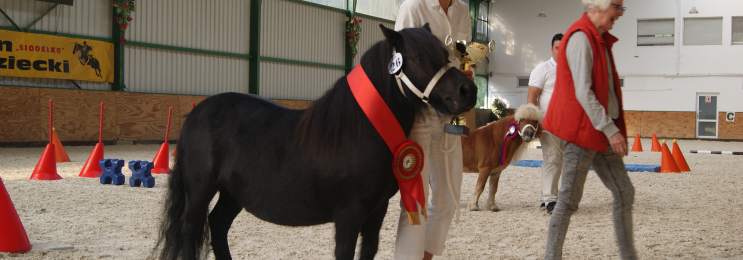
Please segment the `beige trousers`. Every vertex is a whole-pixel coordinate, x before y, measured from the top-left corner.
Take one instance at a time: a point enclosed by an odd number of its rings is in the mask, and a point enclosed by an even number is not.
[[[406,260],[419,260],[423,258],[424,251],[436,255],[441,255],[444,249],[446,238],[454,216],[459,204],[463,172],[461,138],[458,136],[444,133],[444,125],[450,121],[450,117],[438,115],[431,109],[432,114],[415,123],[408,139],[417,142],[423,150],[424,156],[424,165],[421,173],[424,185],[424,192],[427,199],[427,208],[428,218],[427,222],[421,215],[421,225],[411,226],[406,213],[402,204],[400,206],[402,210],[399,218],[395,249],[395,259]]]
[[[543,162],[541,166],[541,183],[542,183],[540,204],[542,203],[547,204],[551,202],[557,201],[558,195],[558,185],[562,170],[563,155],[564,147],[561,139],[545,130],[543,129],[540,140],[543,157]]]

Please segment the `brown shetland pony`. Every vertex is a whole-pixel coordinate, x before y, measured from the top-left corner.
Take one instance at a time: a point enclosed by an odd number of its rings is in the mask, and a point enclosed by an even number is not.
[[[534,140],[541,129],[538,125],[542,118],[542,113],[539,108],[531,104],[527,104],[519,107],[516,111],[515,115],[509,116],[472,131],[468,137],[462,137],[463,159],[464,172],[479,172],[479,175],[475,192],[468,206],[471,211],[479,210],[478,203],[479,198],[483,191],[488,178],[490,177],[490,190],[488,200],[487,209],[493,211],[498,211],[498,207],[493,200],[497,191],[498,183],[501,172],[507,167],[522,144]],[[507,133],[509,124],[516,121],[518,125],[518,133],[507,141],[505,161],[502,166],[500,159],[504,141]]]

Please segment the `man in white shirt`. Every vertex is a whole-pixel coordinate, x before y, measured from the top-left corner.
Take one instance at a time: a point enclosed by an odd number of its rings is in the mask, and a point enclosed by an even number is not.
[[[424,165],[421,173],[424,186],[424,194],[430,201],[430,205],[419,205],[423,207],[427,207],[428,217],[427,221],[420,216],[421,225],[410,226],[406,211],[402,210],[399,220],[395,248],[395,259],[409,260],[432,259],[433,255],[442,255],[449,228],[459,204],[463,170],[462,159],[461,138],[455,135],[445,134],[444,129],[445,124],[450,123],[454,115],[441,115],[431,107],[427,115],[419,117],[415,122],[408,139],[417,142],[422,148],[425,156]],[[469,9],[465,3],[460,0],[406,0],[400,8],[395,25],[395,30],[401,30],[405,28],[418,28],[428,23],[433,34],[443,43],[447,35],[451,35],[453,40],[471,40],[471,24],[469,16]],[[459,60],[455,56],[450,54],[450,59],[454,64],[459,64]],[[472,79],[473,71],[462,71],[466,76]],[[430,182],[431,197],[429,198],[429,186]]]
[[[564,149],[561,139],[543,129],[540,139],[543,156],[543,162],[541,168],[541,180],[542,184],[540,204],[540,208],[546,209],[548,214],[551,214],[557,202],[558,184],[561,174],[563,157],[562,154]],[[552,59],[539,64],[531,73],[529,81],[529,89],[527,102],[538,106],[542,111],[546,115],[554,87],[556,78],[556,64],[555,57],[557,57],[560,44],[563,34],[559,33],[553,36],[551,45]]]

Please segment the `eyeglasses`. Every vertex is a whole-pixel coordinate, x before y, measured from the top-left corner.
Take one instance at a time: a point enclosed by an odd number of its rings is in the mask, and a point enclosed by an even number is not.
[[[627,7],[623,7],[622,5],[618,5],[618,4],[611,3],[611,5],[614,5],[617,11],[617,12],[622,13],[624,13],[626,11]]]

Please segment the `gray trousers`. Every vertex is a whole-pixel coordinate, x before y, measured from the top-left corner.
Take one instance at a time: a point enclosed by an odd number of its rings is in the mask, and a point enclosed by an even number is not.
[[[615,231],[621,259],[637,259],[633,241],[632,207],[635,191],[621,157],[609,146],[606,153],[598,152],[580,147],[574,144],[563,141],[564,147],[562,175],[562,181],[556,206],[550,220],[545,255],[545,259],[562,259],[562,249],[568,229],[571,216],[577,209],[582,198],[584,187],[589,170],[592,165],[604,185],[613,193],[613,218]]]

